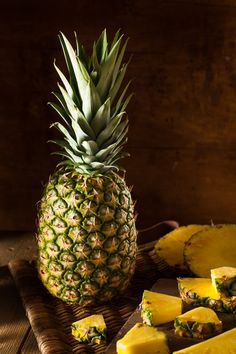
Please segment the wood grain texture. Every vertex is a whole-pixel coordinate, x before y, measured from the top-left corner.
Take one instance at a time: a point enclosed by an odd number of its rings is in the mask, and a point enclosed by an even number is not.
[[[1,308],[0,327],[1,328],[0,335],[1,338],[0,343],[0,353],[13,354],[21,353],[19,352],[24,342],[26,333],[29,331],[30,325],[25,315],[25,312],[21,304],[21,300],[16,290],[15,285],[13,281],[7,268],[5,267],[0,267],[0,310]]]
[[[234,0],[187,1],[115,0],[94,2],[85,0],[75,1],[42,1],[36,5],[28,0],[12,0],[1,4],[0,23],[0,74],[1,80],[0,129],[2,133],[0,144],[0,230],[34,230],[37,206],[44,185],[58,160],[50,155],[54,147],[46,142],[57,134],[48,126],[58,117],[46,104],[52,97],[51,93],[56,87],[57,78],[52,65],[55,57],[59,66],[63,62],[57,34],[60,29],[72,39],[74,30],[78,31],[80,39],[88,50],[102,29],[106,26],[110,38],[119,27],[130,38],[127,56],[133,54],[126,79],[134,78],[132,89],[135,95],[128,109],[130,121],[129,141],[126,149],[131,152],[131,158],[123,161],[127,174],[128,183],[134,185],[133,194],[137,201],[138,227],[145,227],[164,219],[178,219],[181,223],[224,222],[235,222],[236,178],[236,40],[236,5]]]

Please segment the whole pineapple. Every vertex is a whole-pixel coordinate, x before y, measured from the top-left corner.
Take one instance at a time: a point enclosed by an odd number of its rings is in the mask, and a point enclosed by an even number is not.
[[[63,135],[63,139],[52,141],[63,149],[56,153],[63,157],[56,170],[50,178],[39,206],[37,239],[38,243],[38,270],[41,280],[50,293],[69,303],[77,303],[82,306],[95,305],[109,300],[123,292],[127,287],[134,272],[137,251],[134,205],[128,188],[117,164],[118,160],[126,155],[122,150],[127,140],[128,120],[125,110],[131,96],[125,97],[129,82],[121,93],[120,89],[127,67],[123,62],[127,41],[121,46],[122,36],[117,32],[109,48],[105,29],[93,46],[92,55],[89,57],[75,35],[76,46],[75,50],[62,32],[59,36],[69,75],[68,79],[54,63],[54,65],[63,85],[58,84],[60,92],[54,93],[60,104],[49,103],[61,116],[63,124],[57,122],[53,124]]]

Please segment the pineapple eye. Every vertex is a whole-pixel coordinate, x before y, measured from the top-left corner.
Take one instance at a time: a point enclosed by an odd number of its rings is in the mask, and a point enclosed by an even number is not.
[[[120,204],[123,208],[128,209],[129,207],[129,199],[127,195],[123,193],[121,193],[119,197]]]
[[[52,261],[49,263],[49,267],[48,267],[52,275],[58,276],[56,275],[61,275],[62,271],[63,271],[63,267],[62,264],[56,261]]]
[[[67,252],[63,252],[62,254],[61,252],[60,259],[60,260],[66,264],[66,265],[71,263],[75,263],[74,262],[76,259],[75,255],[71,253]]]
[[[87,231],[79,226],[74,226],[70,227],[68,234],[70,238],[71,237],[72,240],[75,241],[79,242],[85,240],[88,234]]]
[[[81,275],[81,277],[86,278],[90,277],[90,276],[93,272],[95,267],[94,266],[92,263],[93,262],[86,261],[82,261],[80,262],[79,262],[75,270],[75,271]]]
[[[59,235],[57,239],[57,243],[61,249],[68,249],[72,246],[73,242],[72,241],[68,236],[60,235]]]
[[[73,249],[73,251],[77,258],[78,259],[80,260],[88,258],[91,252],[91,250],[90,246],[84,243],[78,243],[78,245],[77,243]]]
[[[55,211],[60,214],[62,214],[67,210],[67,206],[68,207],[66,202],[62,199],[57,199],[53,204],[54,211]]]
[[[65,282],[72,286],[75,286],[79,284],[81,279],[80,275],[79,274],[72,271],[68,271],[65,273],[63,278]]]

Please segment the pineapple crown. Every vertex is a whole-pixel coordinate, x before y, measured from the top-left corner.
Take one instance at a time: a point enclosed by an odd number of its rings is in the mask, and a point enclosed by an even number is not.
[[[125,75],[128,63],[122,63],[128,40],[121,46],[123,36],[117,31],[109,48],[105,29],[94,43],[91,56],[87,55],[84,48],[79,42],[75,32],[75,40],[76,48],[74,49],[63,33],[58,33],[65,59],[68,72],[68,78],[63,74],[54,61],[54,65],[62,84],[58,83],[59,92],[54,94],[60,104],[48,102],[60,115],[63,122],[56,122],[51,125],[55,127],[63,134],[63,140],[51,140],[63,149],[54,153],[62,156],[64,160],[58,165],[64,165],[68,168],[72,168],[83,174],[103,174],[110,170],[120,170],[116,162],[128,154],[123,151],[123,145],[127,142],[128,118],[125,110],[132,95],[125,97],[130,81],[120,94],[120,88]]]

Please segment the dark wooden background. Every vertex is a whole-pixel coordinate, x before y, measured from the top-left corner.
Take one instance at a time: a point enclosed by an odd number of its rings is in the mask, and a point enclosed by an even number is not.
[[[236,0],[189,0],[183,1],[119,0],[99,1],[85,0],[55,1],[9,0],[1,2],[0,21],[0,127],[1,131],[0,148],[0,230],[35,230],[36,204],[42,193],[42,189],[58,160],[50,155],[54,147],[46,142],[56,134],[49,126],[57,117],[46,103],[53,98],[50,91],[55,90],[57,78],[53,68],[54,57],[62,63],[62,54],[57,35],[60,29],[72,40],[74,29],[78,32],[79,37],[89,51],[93,41],[106,26],[110,39],[119,27],[129,38],[128,53],[133,55],[128,71],[128,78],[133,78],[132,90],[136,94],[128,108],[130,127],[127,149],[132,156],[122,162],[127,170],[127,182],[133,185],[133,196],[137,201],[138,227],[143,228],[165,219],[174,219],[184,223],[236,222]]]

